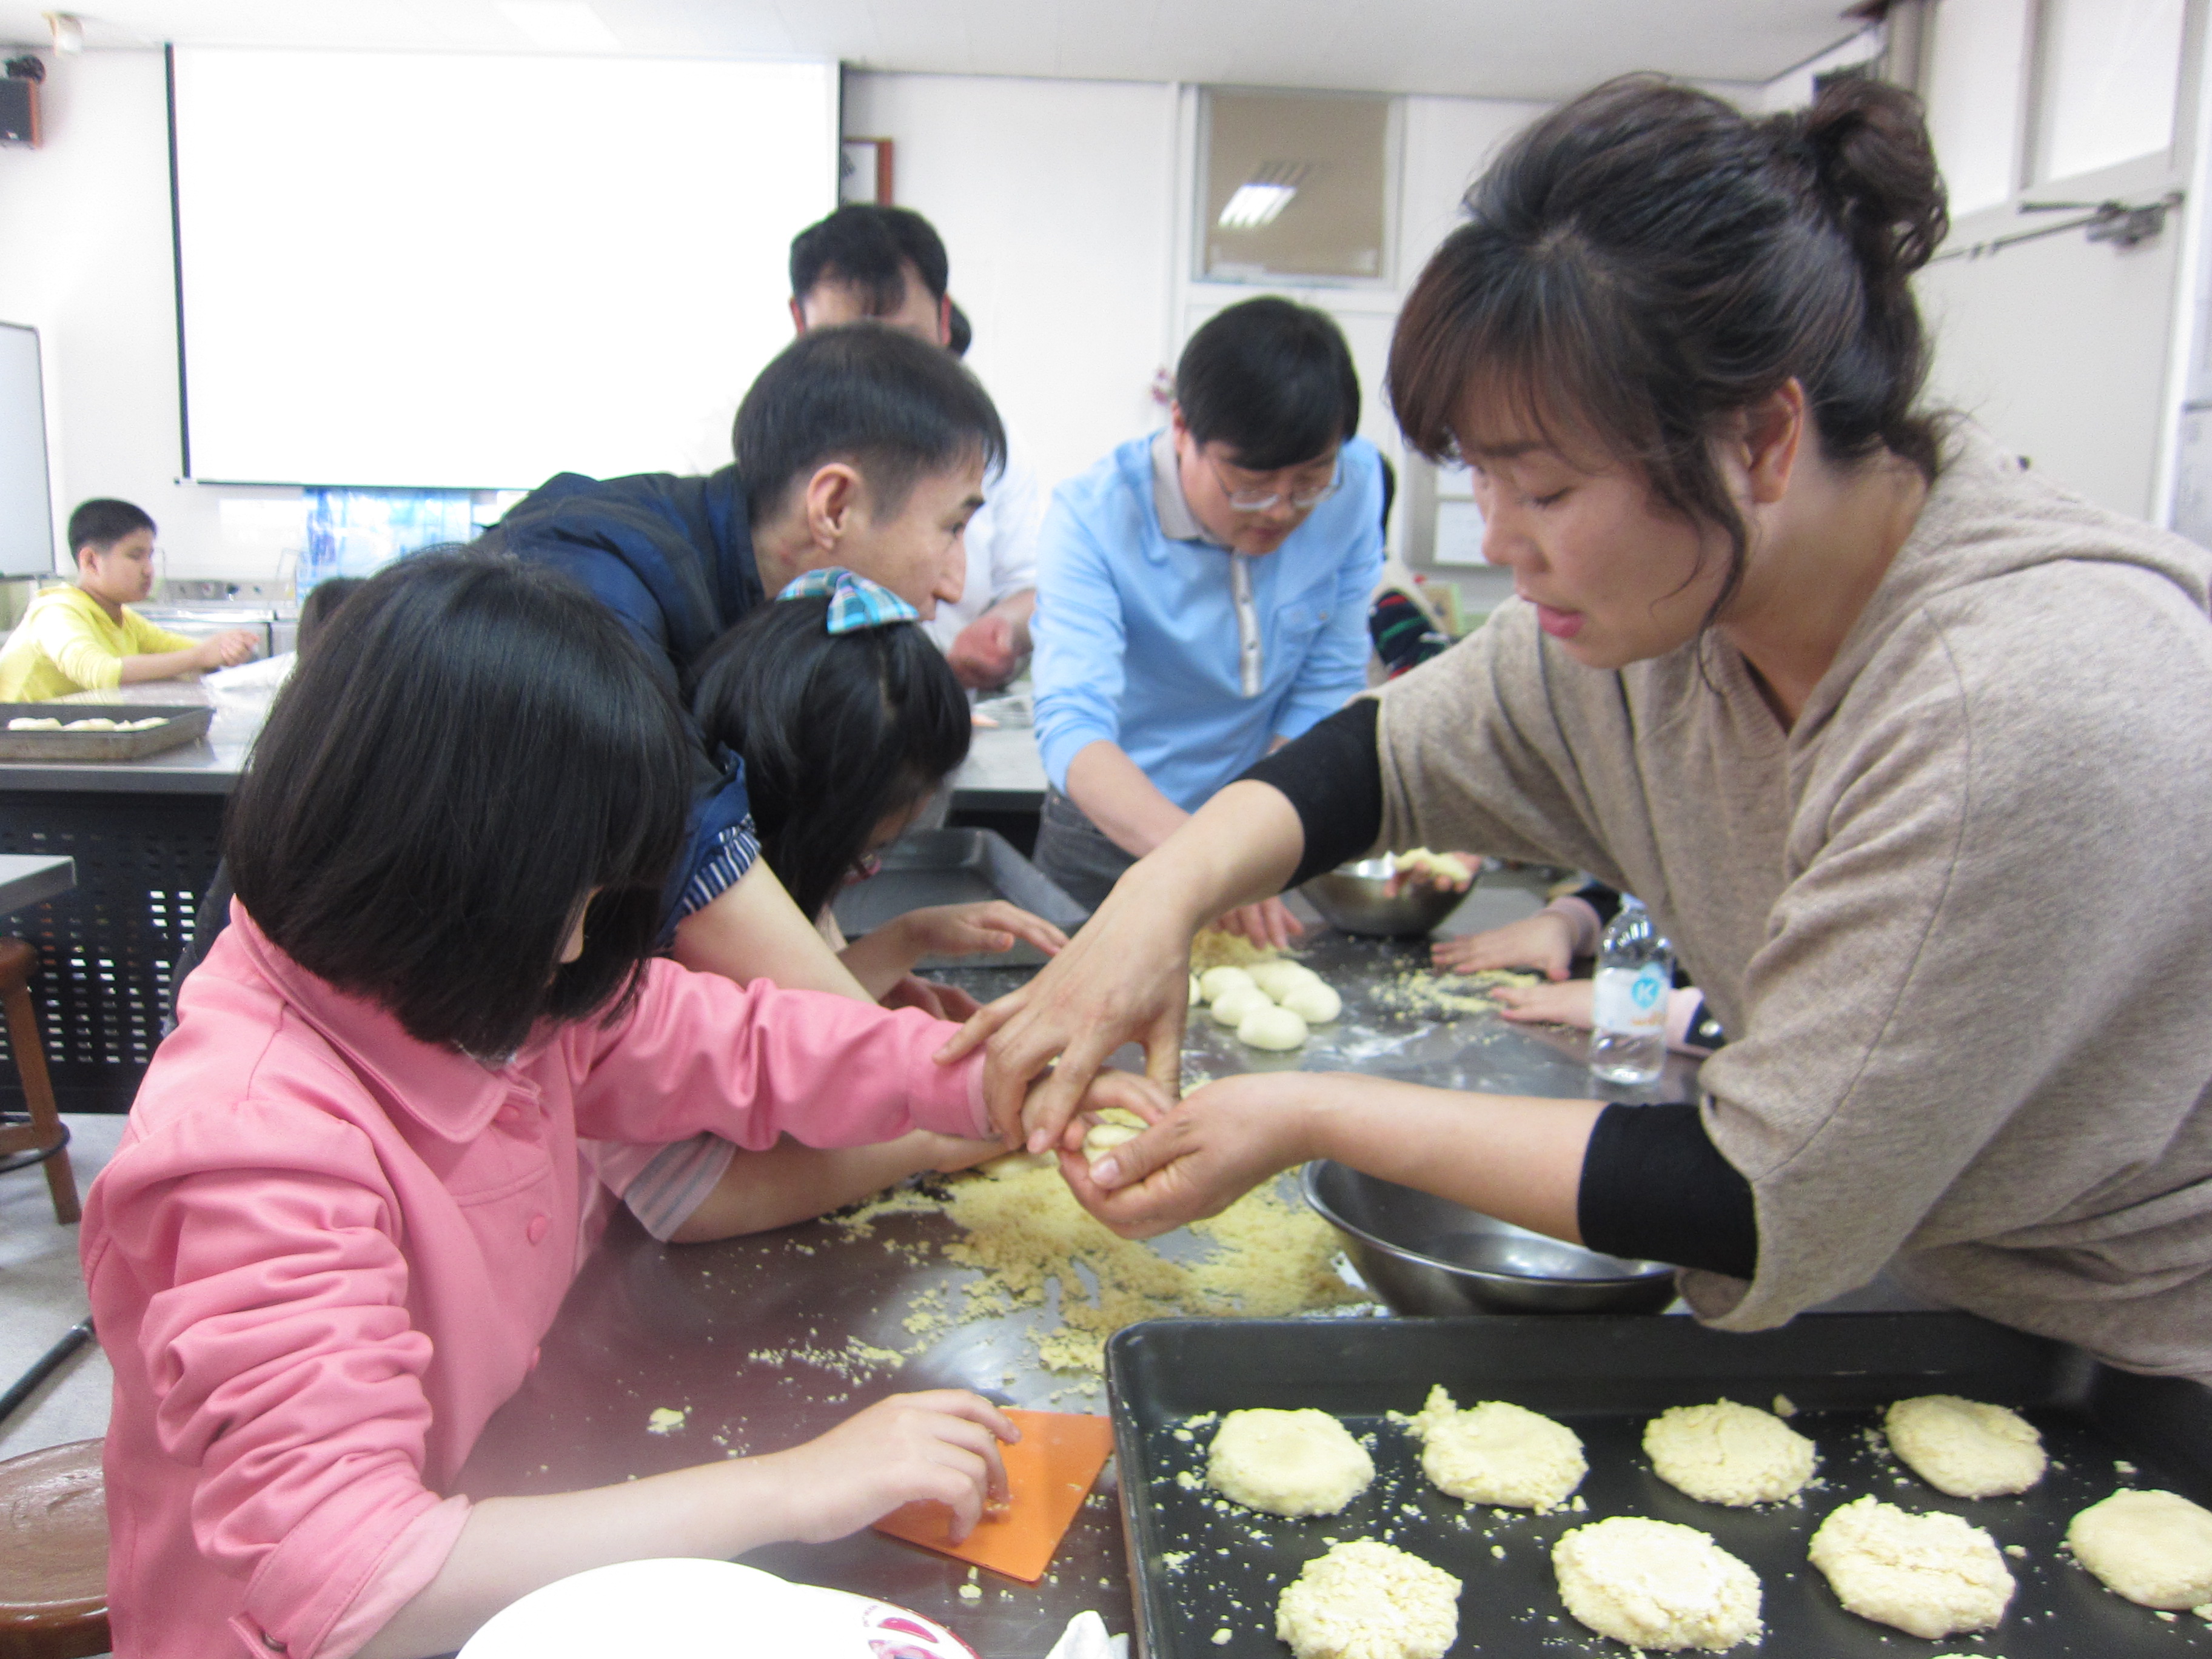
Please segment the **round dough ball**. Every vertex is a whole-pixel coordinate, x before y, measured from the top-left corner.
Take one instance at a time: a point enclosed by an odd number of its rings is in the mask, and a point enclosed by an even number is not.
[[[1445,1493],[1468,1501],[1543,1511],[1557,1507],[1572,1495],[1588,1469],[1581,1443],[1571,1429],[1508,1401],[1484,1401],[1462,1411],[1442,1385],[1435,1385],[1422,1411],[1410,1420],[1410,1431],[1423,1442],[1422,1467],[1431,1480]]]
[[[1760,1583],[1751,1567],[1720,1548],[1711,1536],[1692,1528],[1640,1517],[1616,1516],[1570,1531],[1555,1545],[1552,1561],[1568,1612],[1590,1629],[1638,1649],[1723,1650],[1762,1635]]]
[[[1255,985],[1227,988],[1212,1003],[1210,1011],[1211,1018],[1216,1022],[1233,1029],[1240,1025],[1245,1018],[1255,1011],[1274,1008],[1274,1002]]]
[[[1659,1477],[1698,1501],[1738,1507],[1787,1501],[1811,1478],[1815,1464],[1815,1444],[1767,1412],[1725,1400],[1713,1404],[1670,1408],[1646,1424],[1643,1446]]]
[[[1201,994],[1210,1003],[1216,1001],[1232,988],[1245,989],[1255,988],[1255,983],[1251,974],[1243,969],[1231,966],[1219,966],[1209,969],[1197,977]]]
[[[1461,1581],[1447,1571],[1383,1542],[1363,1539],[1337,1544],[1322,1557],[1309,1562],[1278,1600],[1276,1633],[1298,1659],[1441,1659],[1455,1641]]]
[[[1950,1496],[1977,1498],[2017,1493],[2033,1487],[2045,1474],[2046,1460],[2037,1430],[2011,1409],[1940,1394],[1901,1401],[1892,1404],[1885,1415],[1885,1430],[1890,1445],[1904,1462],[1930,1485]]]
[[[1237,1040],[1249,1047],[1272,1050],[1291,1050],[1304,1045],[1310,1034],[1306,1022],[1291,1009],[1269,1004],[1251,1010],[1237,1026]]]
[[[1082,1144],[1086,1160],[1095,1162],[1108,1151],[1137,1138],[1143,1131],[1141,1127],[1121,1122],[1103,1121],[1092,1126],[1086,1133]]]
[[[1810,1540],[1808,1557],[1848,1611],[1929,1640],[1997,1626],[2014,1590],[2014,1580],[1990,1534],[1955,1516],[1942,1512],[1912,1513],[1867,1495],[1838,1509],[1825,1519]]]
[[[1248,970],[1253,981],[1274,1000],[1281,1001],[1291,990],[1298,985],[1321,982],[1319,975],[1304,964],[1287,959],[1274,959],[1256,963]]]
[[[2160,1490],[2122,1490],[2076,1514],[2067,1530],[2067,1543],[2080,1563],[2119,1595],[2148,1607],[2173,1610],[2196,1609],[2212,1601],[2212,1512],[2176,1494]]]
[[[1341,1014],[1342,1004],[1339,994],[1330,987],[1316,981],[1312,983],[1295,986],[1280,998],[1281,1006],[1298,1015],[1310,1025],[1330,1024]]]
[[[1188,1000],[1190,1005],[1197,1005],[1203,1001],[1203,993],[1200,979],[1195,974],[1189,975]]]
[[[1228,1498],[1250,1508],[1286,1516],[1335,1514],[1367,1488],[1376,1473],[1370,1456],[1336,1418],[1317,1410],[1246,1409],[1225,1414],[1210,1447],[1207,1482]]]

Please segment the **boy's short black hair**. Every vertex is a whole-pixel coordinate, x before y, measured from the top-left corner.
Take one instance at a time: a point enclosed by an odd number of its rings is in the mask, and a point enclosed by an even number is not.
[[[1211,319],[1193,335],[1178,361],[1175,392],[1185,427],[1199,444],[1218,441],[1232,450],[1236,465],[1256,471],[1271,471],[1315,459],[1357,433],[1361,395],[1350,350],[1336,322],[1317,309],[1267,295],[1232,306]]]
[[[948,290],[949,262],[942,240],[927,219],[911,209],[859,204],[844,205],[799,234],[791,243],[789,263],[792,295],[801,301],[824,279],[851,285],[866,293],[870,314],[884,314],[897,310],[904,300],[905,265],[910,263],[933,300],[942,300]]]
[[[157,527],[149,515],[133,503],[112,498],[94,498],[82,502],[71,514],[68,526],[69,546],[73,558],[88,545],[104,552],[123,538],[141,530],[153,533]]]
[[[744,759],[747,789],[765,860],[810,920],[829,903],[863,854],[870,832],[883,818],[918,806],[967,757],[973,728],[967,699],[943,655],[918,623],[899,623],[830,635],[826,630],[827,598],[810,597],[763,604],[725,634],[700,661],[693,700],[694,715],[708,743],[726,744]]]
[[[758,526],[775,514],[790,489],[829,461],[848,460],[865,475],[877,513],[895,515],[921,477],[950,470],[980,452],[988,471],[1002,464],[1006,448],[1003,426],[988,392],[952,354],[898,330],[872,321],[806,331],[770,362],[749,390],[734,421],[733,449],[752,524]]]
[[[227,813],[223,846],[238,899],[270,940],[311,974],[387,1009],[413,1037],[490,1060],[514,1053],[542,1019],[567,1020],[623,1006],[659,931],[665,879],[685,840],[691,750],[680,711],[619,622],[585,590],[558,572],[477,551],[432,552],[408,557],[370,580],[345,603],[346,626],[324,634],[279,694]],[[558,963],[580,907],[592,890],[581,958]]]

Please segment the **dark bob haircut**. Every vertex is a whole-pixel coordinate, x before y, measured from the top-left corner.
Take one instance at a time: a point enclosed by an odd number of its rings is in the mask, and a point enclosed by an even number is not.
[[[988,470],[1002,465],[1006,449],[1003,427],[988,392],[951,353],[878,322],[807,330],[773,360],[751,386],[738,411],[732,433],[735,459],[755,526],[774,515],[792,490],[826,462],[849,461],[866,477],[876,512],[894,516],[920,478],[954,469],[980,453]]]
[[[1184,425],[1199,445],[1219,441],[1232,451],[1235,465],[1260,472],[1292,466],[1322,457],[1358,430],[1361,398],[1356,371],[1341,330],[1325,313],[1279,298],[1260,297],[1231,307],[1212,318],[1194,334],[1183,349],[1176,373],[1176,395]]]
[[[810,920],[817,916],[860,860],[871,831],[882,818],[918,806],[967,757],[973,726],[967,700],[944,656],[918,623],[902,623],[831,635],[826,630],[827,598],[811,597],[775,601],[758,607],[718,640],[697,669],[692,711],[708,743],[726,744],[743,757],[750,805],[768,865]]]
[[[949,261],[943,242],[931,223],[920,213],[901,207],[855,204],[844,205],[796,235],[790,246],[789,268],[793,297],[802,300],[824,280],[852,285],[866,294],[870,315],[896,312],[904,301],[905,264],[911,264],[933,300],[942,300],[949,289]]]
[[[227,815],[223,846],[239,901],[271,941],[310,973],[389,1010],[412,1037],[489,1060],[513,1054],[542,1020],[571,1020],[624,1006],[659,928],[665,878],[686,836],[691,752],[680,712],[617,619],[586,592],[560,574],[483,553],[429,551],[399,562],[345,599],[343,627],[325,631],[278,696]],[[565,965],[557,958],[592,890],[582,957]]]
[[[98,498],[85,501],[72,512],[67,526],[69,546],[73,556],[88,546],[104,552],[126,537],[139,531],[155,532],[155,522],[145,511],[132,503],[117,499]]]
[[[1389,385],[1398,420],[1416,449],[1432,459],[1480,458],[1486,441],[1533,433],[1571,455],[1578,447],[1638,468],[1662,507],[1729,537],[1731,568],[1712,611],[1717,616],[1741,584],[1748,534],[1714,460],[1713,445],[1731,420],[1795,378],[1802,385],[1825,454],[1847,465],[1888,450],[1935,477],[1940,426],[1915,408],[1928,370],[1928,348],[1908,282],[1947,233],[1945,198],[1917,100],[1902,89],[1861,76],[1830,81],[1811,107],[1755,120],[1707,94],[1651,76],[1613,81],[1560,107],[1520,134],[1467,195],[1468,218],[1433,255],[1401,312],[1389,357]]]

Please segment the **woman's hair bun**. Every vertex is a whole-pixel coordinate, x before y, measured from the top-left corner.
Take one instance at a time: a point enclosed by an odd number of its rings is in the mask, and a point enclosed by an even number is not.
[[[1903,88],[1863,75],[1843,74],[1827,81],[1808,109],[1774,118],[1802,143],[1823,198],[1852,244],[1869,277],[1879,288],[1901,283],[1929,259],[1948,232],[1947,199],[1918,98]]]

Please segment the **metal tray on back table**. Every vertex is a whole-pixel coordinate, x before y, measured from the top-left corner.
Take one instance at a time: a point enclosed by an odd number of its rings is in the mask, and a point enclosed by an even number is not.
[[[179,705],[76,702],[0,702],[0,760],[87,762],[132,760],[179,747],[206,734],[216,710],[209,704]],[[7,723],[15,718],[52,718],[65,722],[100,717],[120,722],[158,717],[163,724],[133,732],[36,730],[8,731]]]
[[[1683,1316],[1155,1322],[1123,1329],[1107,1346],[1107,1371],[1142,1659],[1285,1659],[1273,1630],[1278,1595],[1330,1541],[1382,1537],[1463,1580],[1455,1656],[1620,1656],[1628,1650],[1589,1632],[1565,1612],[1550,1565],[1549,1548],[1566,1530],[1611,1515],[1642,1515],[1701,1528],[1760,1575],[1766,1635],[1759,1652],[1796,1659],[1899,1659],[1970,1650],[2017,1659],[2112,1659],[2212,1653],[2212,1626],[2185,1613],[2171,1624],[2108,1591],[2059,1551],[2070,1516],[2122,1486],[2161,1487],[2212,1505],[2212,1389],[2112,1370],[2069,1346],[1956,1314],[1808,1315],[1780,1329],[1741,1334],[1711,1331]],[[2007,1559],[2018,1588],[1996,1631],[1928,1643],[1844,1613],[1805,1554],[1809,1534],[1833,1508],[1868,1492],[1907,1509],[1958,1513],[2027,1556]],[[1462,1504],[1437,1492],[1419,1471],[1417,1444],[1383,1413],[1413,1412],[1438,1382],[1462,1405],[1504,1398],[1564,1421],[1583,1438],[1590,1469],[1579,1491],[1587,1510],[1542,1516]],[[1174,1437],[1191,1415],[1255,1407],[1327,1410],[1372,1443],[1377,1479],[1338,1516],[1291,1520],[1212,1504],[1210,1489],[1180,1485],[1179,1474],[1204,1477],[1211,1425]],[[1819,1483],[1794,1504],[1740,1510],[1694,1502],[1658,1480],[1640,1450],[1644,1424],[1660,1409],[1728,1398],[1765,1407],[1780,1393],[1798,1407],[1792,1425],[1819,1444]],[[1878,1449],[1880,1408],[1897,1399],[1940,1391],[2021,1408],[2041,1432],[2052,1464],[2039,1486],[2016,1498],[1966,1501],[1937,1493]]]
[[[969,828],[944,828],[911,831],[884,852],[878,873],[846,889],[832,902],[839,928],[853,939],[916,908],[1003,899],[1071,932],[1090,914],[994,831]],[[1039,967],[1048,959],[1036,947],[1018,939],[1012,950],[992,955],[923,958],[920,969]]]

